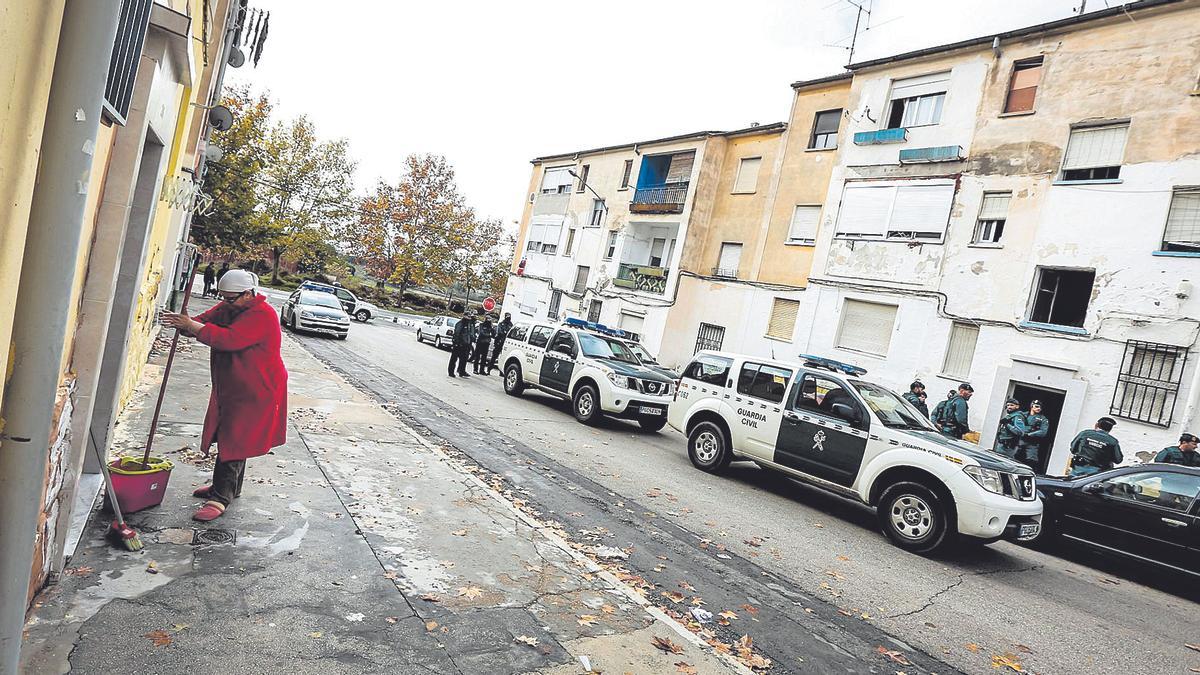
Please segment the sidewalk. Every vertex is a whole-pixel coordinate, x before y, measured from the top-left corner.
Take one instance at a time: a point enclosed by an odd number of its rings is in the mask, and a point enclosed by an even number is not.
[[[248,463],[244,493],[219,520],[202,526],[189,518],[200,502],[190,492],[207,481],[211,463],[198,456],[198,440],[209,391],[207,347],[189,340],[177,355],[155,448],[176,464],[163,505],[128,517],[147,547],[134,554],[109,546],[102,538],[110,517],[97,512],[65,574],[39,596],[28,623],[21,672],[289,673],[438,672],[476,673],[543,672],[718,673],[737,668],[649,604],[638,593],[566,543],[502,488],[403,424],[285,336],[283,351],[290,375],[288,444]],[[165,356],[153,356],[135,398],[119,422],[114,448],[133,454],[145,439]]]

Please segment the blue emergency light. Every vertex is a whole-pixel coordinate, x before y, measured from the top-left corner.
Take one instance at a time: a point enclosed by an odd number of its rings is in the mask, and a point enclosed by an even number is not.
[[[621,338],[625,338],[626,334],[624,330],[610,328],[602,324],[571,317],[566,319],[564,323],[570,327],[582,329],[613,337]]]
[[[803,360],[805,365],[845,374],[849,376],[861,376],[867,374],[867,369],[824,357],[805,354],[800,354],[800,358]]]

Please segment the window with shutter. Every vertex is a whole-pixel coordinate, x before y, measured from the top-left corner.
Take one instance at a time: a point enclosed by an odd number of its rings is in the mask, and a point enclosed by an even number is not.
[[[585,192],[588,177],[590,170],[590,165],[582,165],[578,175],[577,193],[581,193]]]
[[[783,298],[775,298],[767,328],[766,336],[791,341],[797,319],[800,304],[799,301]]]
[[[757,181],[761,161],[761,157],[741,158],[734,186],[733,193],[753,193],[756,191]]]
[[[590,227],[597,228],[601,227],[603,225],[606,208],[604,200],[598,199],[594,199],[590,222]]]
[[[942,72],[928,75],[897,80],[893,83],[890,111],[887,120],[887,128],[907,127],[939,124],[949,83],[950,72]]]
[[[1060,180],[1064,181],[1107,180],[1115,179],[1119,177],[1129,126],[1127,122],[1118,125],[1076,128],[1072,129],[1067,149],[1065,153]]]
[[[1005,113],[1033,111],[1036,94],[1042,75],[1043,57],[1015,62],[1004,109]]]
[[[838,236],[856,237],[881,237],[885,235],[895,191],[895,186],[847,185],[844,190],[841,208],[839,214],[837,232]]]
[[[103,101],[103,113],[117,125],[125,125],[131,103],[142,52],[146,37],[153,5],[153,0],[123,0],[108,70]]]
[[[1173,192],[1164,234],[1163,251],[1200,252],[1200,185],[1189,187],[1177,187]]]
[[[950,378],[964,380],[968,379],[979,334],[979,329],[976,325],[958,322],[953,322],[943,362],[942,374]]]
[[[573,293],[578,294],[583,294],[587,287],[587,283],[590,270],[589,266],[577,266],[577,272],[573,289]]]
[[[973,243],[999,243],[1004,231],[1012,192],[992,192],[984,194],[973,239]]]
[[[724,242],[721,246],[718,263],[716,267],[713,271],[713,276],[736,278],[739,270],[742,247],[742,243]]]
[[[625,312],[621,312],[619,319],[619,328],[627,332],[638,336],[642,335],[644,324],[644,317],[642,316]]]
[[[559,167],[555,168],[550,168],[545,170],[541,187],[541,194],[564,194],[570,192],[573,179],[569,173],[570,167]]]
[[[633,164],[633,160],[625,160],[624,165],[620,186],[620,189],[625,189],[629,187],[630,183],[631,175]]]
[[[618,233],[617,231],[609,231],[604,258],[606,260],[611,260],[614,256],[617,243]]]
[[[944,235],[953,203],[955,184],[947,181],[911,181],[901,184],[850,183],[844,188],[836,233],[837,237],[940,241]]]
[[[572,255],[577,230],[573,227],[569,229],[565,249],[563,255],[569,256]]]
[[[814,244],[821,211],[820,205],[797,205],[794,210],[789,229],[787,244]]]
[[[850,299],[846,299],[843,306],[836,347],[879,356],[886,356],[888,351],[897,313],[897,306]]]

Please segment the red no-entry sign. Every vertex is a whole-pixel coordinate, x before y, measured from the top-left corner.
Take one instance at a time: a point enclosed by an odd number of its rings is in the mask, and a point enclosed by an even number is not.
[[[496,306],[496,302],[493,298],[489,297],[484,300],[482,305],[484,310],[489,312],[493,310]]]

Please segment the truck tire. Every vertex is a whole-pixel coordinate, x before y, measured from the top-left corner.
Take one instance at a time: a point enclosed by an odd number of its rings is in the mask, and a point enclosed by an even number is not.
[[[504,372],[504,389],[506,393],[512,396],[520,396],[525,388],[521,371],[521,367],[518,363],[514,362],[506,366]]]
[[[641,417],[637,420],[642,429],[651,432],[658,432],[666,425],[667,421],[664,415],[661,417]]]
[[[723,430],[715,423],[708,421],[704,421],[697,424],[688,435],[688,451],[689,459],[696,468],[709,473],[719,473],[727,467],[732,459],[732,455],[727,438]]]
[[[572,398],[574,415],[579,422],[590,425],[595,423],[601,418],[601,400],[598,392],[594,386],[589,384],[583,384],[577,388]]]
[[[894,545],[905,550],[924,555],[932,553],[955,540],[952,527],[948,521],[949,510],[941,497],[923,484],[910,481],[900,481],[885,489],[878,502],[877,513],[882,531]]]
[[[370,312],[365,309],[360,309],[355,312],[355,318],[360,322],[364,323],[368,321],[371,317]]]

